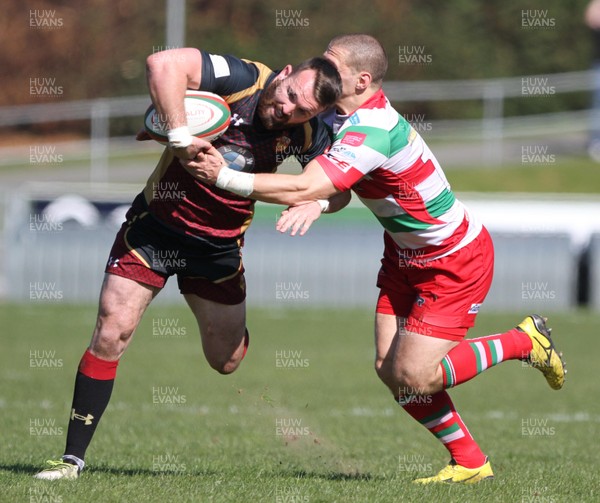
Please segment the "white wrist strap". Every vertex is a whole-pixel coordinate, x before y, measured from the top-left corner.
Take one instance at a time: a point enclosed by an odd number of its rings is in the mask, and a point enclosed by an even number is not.
[[[220,171],[217,179],[215,185],[219,188],[226,190],[244,197],[248,197],[254,190],[254,179],[255,175],[251,173],[246,173],[231,169],[225,166],[223,166]]]
[[[169,146],[175,148],[184,148],[192,144],[193,140],[193,136],[191,135],[187,126],[183,126],[181,127],[175,128],[168,131],[167,135],[168,135]]]
[[[329,200],[324,200],[320,199],[316,201],[320,206],[321,208],[321,213],[326,213],[329,207]]]

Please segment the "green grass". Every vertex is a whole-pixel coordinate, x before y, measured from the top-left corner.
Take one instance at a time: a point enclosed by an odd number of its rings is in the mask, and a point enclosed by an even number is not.
[[[539,164],[527,165],[521,164],[490,168],[483,167],[479,169],[467,168],[462,169],[453,167],[445,171],[454,191],[463,192],[473,191],[480,192],[494,192],[571,193],[598,194],[600,190],[600,165],[586,157],[572,157],[562,158],[555,163],[546,165]]]
[[[569,381],[560,393],[550,390],[539,373],[514,361],[505,364],[450,392],[462,416],[492,461],[497,480],[474,486],[417,487],[409,483],[413,478],[439,470],[449,458],[444,448],[395,404],[372,370],[372,313],[368,311],[250,310],[248,323],[252,337],[251,349],[238,372],[221,377],[204,362],[194,320],[186,307],[151,306],[120,365],[113,396],[86,457],[89,467],[78,481],[49,483],[31,479],[45,460],[58,457],[63,451],[75,369],[89,337],[96,308],[45,304],[0,305],[2,333],[0,407],[2,446],[0,450],[0,501],[91,502],[353,502],[516,502],[520,501],[589,502],[600,500],[597,470],[600,458],[596,447],[600,417],[595,370],[599,315],[586,312],[551,315],[550,323],[569,364]],[[524,313],[512,314],[481,314],[471,337],[500,331],[517,323]],[[184,403],[169,405],[156,403],[154,387],[170,387],[169,395]],[[170,319],[179,329],[167,337],[156,337],[153,325]],[[277,366],[277,352],[294,353],[295,368]],[[544,427],[533,435],[523,435],[523,422]],[[45,354],[47,367],[36,368],[31,354]],[[298,428],[295,435],[282,435],[277,426]],[[36,435],[35,425],[45,422],[52,428]]]

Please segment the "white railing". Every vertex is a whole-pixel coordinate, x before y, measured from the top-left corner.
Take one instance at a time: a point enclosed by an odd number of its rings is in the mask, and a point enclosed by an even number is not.
[[[543,128],[560,117],[562,132],[587,130],[589,111],[563,111],[557,114],[546,114],[538,116],[524,116],[508,118],[504,116],[504,101],[508,98],[532,98],[572,92],[591,91],[594,85],[591,71],[575,72],[490,79],[419,81],[406,82],[396,81],[387,82],[384,87],[387,96],[395,103],[429,101],[478,100],[483,103],[482,119],[454,121],[448,120],[434,122],[441,133],[459,128],[474,131],[478,140],[485,143],[486,164],[499,164],[502,159],[502,140],[512,133],[506,124],[523,121],[531,133],[532,128]],[[90,152],[91,160],[91,182],[106,182],[107,178],[109,124],[111,118],[142,116],[150,102],[148,94],[122,97],[0,107],[0,127],[77,120],[89,120],[91,124]]]
[[[386,95],[393,101],[424,101],[447,100],[475,100],[479,99],[484,101],[502,99],[510,97],[525,97],[544,94],[544,87],[549,94],[557,94],[569,92],[588,91],[593,89],[592,71],[584,71],[540,75],[533,75],[491,79],[447,80],[403,82],[389,82],[384,85]]]

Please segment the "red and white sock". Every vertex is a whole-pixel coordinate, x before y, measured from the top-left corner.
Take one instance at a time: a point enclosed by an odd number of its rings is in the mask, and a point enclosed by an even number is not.
[[[456,410],[447,392],[442,391],[432,395],[428,395],[408,397],[401,397],[400,402],[405,411],[430,431],[446,448],[457,464],[469,468],[478,468],[484,464],[486,457],[473,438]]]
[[[450,351],[440,363],[442,371],[444,390],[466,382],[487,369],[504,361],[514,359],[522,359],[528,356],[532,348],[531,340],[525,333],[516,329],[512,329],[507,332],[473,339],[464,340]]]

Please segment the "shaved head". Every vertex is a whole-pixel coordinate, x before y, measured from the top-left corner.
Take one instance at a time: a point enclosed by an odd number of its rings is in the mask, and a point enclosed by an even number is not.
[[[367,34],[348,34],[337,36],[331,40],[326,51],[334,50],[343,53],[345,64],[357,72],[366,71],[371,74],[373,83],[377,84],[381,84],[387,71],[388,63],[387,56],[383,47],[378,40]]]

